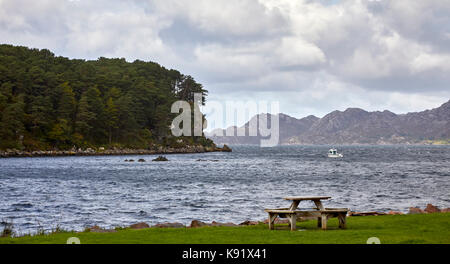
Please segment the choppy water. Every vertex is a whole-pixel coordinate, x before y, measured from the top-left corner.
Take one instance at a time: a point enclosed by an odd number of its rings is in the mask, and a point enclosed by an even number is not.
[[[450,146],[351,146],[338,148],[346,156],[342,159],[330,159],[325,156],[329,147],[316,146],[300,147],[281,147],[264,149],[247,146],[235,146],[232,153],[214,153],[169,155],[169,162],[151,162],[152,156],[71,157],[45,158],[22,158],[0,159],[0,220],[11,219],[19,232],[35,232],[39,226],[47,230],[60,226],[65,229],[82,230],[86,226],[99,225],[103,227],[123,226],[143,221],[153,224],[168,221],[187,223],[194,219],[206,221],[229,221],[237,223],[250,219],[260,220],[266,218],[263,208],[290,205],[281,197],[290,196],[328,195],[333,197],[325,206],[348,207],[356,211],[384,211],[395,210],[406,211],[409,206],[424,207],[428,202],[443,207],[450,207]],[[147,163],[127,163],[123,160],[145,158]]]

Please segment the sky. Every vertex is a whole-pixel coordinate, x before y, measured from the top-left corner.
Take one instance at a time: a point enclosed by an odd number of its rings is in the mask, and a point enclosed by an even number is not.
[[[118,57],[132,61],[136,59],[157,62],[167,68],[177,69],[184,74],[191,75],[209,91],[208,100],[217,102],[234,101],[278,101],[280,112],[299,118],[313,114],[320,117],[334,110],[344,110],[350,107],[357,107],[372,111],[387,109],[396,113],[414,112],[437,107],[450,99],[450,1],[446,0],[241,0],[133,0],[126,1],[109,0],[0,0],[0,43],[4,43],[49,49],[57,55],[71,58],[94,59],[101,57]],[[231,125],[227,123],[217,127]]]

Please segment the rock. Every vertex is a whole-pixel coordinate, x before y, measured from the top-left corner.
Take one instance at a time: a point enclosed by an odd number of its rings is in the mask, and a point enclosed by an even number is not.
[[[348,216],[371,216],[386,215],[386,213],[378,212],[350,212],[349,211]]]
[[[146,162],[145,159],[139,159],[138,162]]]
[[[190,225],[190,228],[196,228],[200,227],[209,226],[209,224],[203,222],[198,220],[193,220]]]
[[[150,228],[150,227],[147,223],[143,222],[139,223],[138,223],[130,225],[130,228],[133,229],[143,229]]]
[[[447,209],[443,209],[442,208],[441,213],[450,213],[450,208],[445,208]]]
[[[139,213],[140,216],[146,216],[147,214],[148,213],[142,210],[140,210]]]
[[[414,207],[410,207],[409,210],[408,214],[421,214],[425,213],[424,211],[419,208]]]
[[[225,152],[232,152],[232,150],[228,145],[224,144],[223,148],[222,146],[222,151]]]
[[[153,227],[160,228],[185,228],[185,225],[184,225],[180,223],[159,223],[161,224],[157,224]]]
[[[87,148],[86,151],[87,153],[91,153],[96,152],[91,148]]]
[[[99,150],[100,151],[105,151],[105,148],[104,147],[100,147]]]
[[[206,148],[205,146],[205,152],[213,152],[215,149],[212,147],[207,146]]]
[[[222,223],[213,221],[211,224],[211,226],[216,226],[221,227],[219,226],[231,227],[238,226],[235,224],[230,222],[228,223]]]
[[[104,229],[96,225],[94,226],[90,228],[89,227],[89,232],[93,232],[98,233],[104,232]]]
[[[245,221],[239,224],[239,225],[243,226],[242,225],[246,226],[257,225],[260,223],[256,221],[252,221],[246,220],[248,221]]]
[[[390,215],[403,215],[403,213],[398,211],[391,211],[386,214]]]
[[[438,213],[442,211],[437,207],[431,204],[427,204],[427,206],[424,211],[427,213]]]
[[[289,220],[287,219],[282,219],[278,218],[275,220],[275,224],[288,224],[289,222]],[[270,223],[269,222],[269,221],[270,220],[266,219],[261,223],[266,224]]]
[[[222,148],[218,147],[217,147],[213,150],[220,152],[232,152],[232,150],[228,145],[224,144],[224,146]]]
[[[86,231],[96,233],[110,233],[117,232],[116,230],[112,229],[104,229],[96,225],[86,229]]]
[[[151,161],[158,161],[156,162],[164,161],[168,161],[168,159],[167,158],[163,156],[160,156],[156,158]]]

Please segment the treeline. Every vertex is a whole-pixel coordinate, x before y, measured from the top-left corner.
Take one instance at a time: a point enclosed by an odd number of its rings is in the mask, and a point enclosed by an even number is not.
[[[175,70],[168,70],[156,63],[137,60],[131,63],[123,59],[114,59],[100,58],[95,61],[90,61],[57,57],[47,49],[40,50],[8,45],[0,45],[0,149],[12,148],[28,150],[67,149],[74,147],[111,146],[138,148],[147,148],[157,145],[195,144],[210,145],[211,141],[204,138],[184,138],[182,143],[170,135],[170,125],[174,116],[169,110],[175,100],[186,100],[192,102],[194,93],[203,93],[203,103],[208,92],[190,76],[186,76]]]

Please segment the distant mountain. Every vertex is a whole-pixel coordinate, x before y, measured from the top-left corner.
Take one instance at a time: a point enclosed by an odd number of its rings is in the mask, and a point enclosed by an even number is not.
[[[370,112],[357,108],[350,108],[344,111],[334,111],[321,118],[310,116],[301,119],[297,119],[284,114],[279,114],[280,140],[280,145],[313,144],[415,144],[428,143],[431,141],[444,141],[448,142],[450,138],[450,101],[437,108],[420,112],[398,115],[386,110],[382,112]],[[218,144],[259,144],[262,138],[259,134],[255,137],[245,136],[246,137],[232,136],[218,136],[221,132],[225,134],[227,130],[215,130],[205,135]],[[258,114],[242,127],[231,127],[227,129],[229,132],[238,131],[246,131],[248,136],[248,127],[251,122],[257,122]],[[269,114],[263,114],[268,115],[269,121],[272,116]]]

